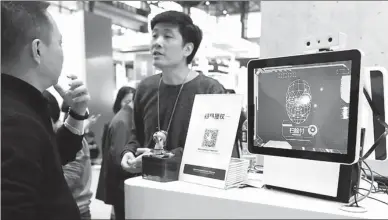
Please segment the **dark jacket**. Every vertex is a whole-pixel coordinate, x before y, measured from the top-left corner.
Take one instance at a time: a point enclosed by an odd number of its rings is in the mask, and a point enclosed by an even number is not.
[[[109,155],[106,151],[109,151],[109,146],[106,146],[106,141],[108,134],[109,124],[111,123],[106,123],[103,128],[102,141],[101,139],[102,158],[100,171],[98,183],[95,197],[99,200],[106,202],[106,190],[105,177],[109,171],[108,172],[107,162]]]
[[[129,139],[130,131],[132,127],[133,111],[129,106],[125,106],[115,115],[109,125],[105,134],[103,146],[103,158],[97,191],[96,198],[103,201],[107,204],[117,205],[119,203],[124,204],[124,180],[131,177],[136,176],[136,175],[126,172],[121,167],[121,153]]]
[[[26,219],[39,220],[43,219],[52,220],[75,220],[80,219],[80,213],[66,182],[63,173],[62,166],[75,159],[76,154],[82,147],[82,136],[75,135],[63,126],[54,134],[48,110],[48,106],[40,91],[24,81],[5,74],[1,74],[1,84],[2,88],[1,95],[1,219],[17,220]]]

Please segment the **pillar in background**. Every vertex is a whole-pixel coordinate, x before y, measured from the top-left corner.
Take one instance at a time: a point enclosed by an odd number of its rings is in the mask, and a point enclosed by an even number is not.
[[[99,147],[101,147],[101,139],[104,126],[105,123],[109,123],[113,116],[113,106],[114,100],[112,99],[112,95],[116,89],[115,80],[114,68],[112,54],[112,37],[111,20],[105,17],[88,12],[83,12],[84,18],[84,38],[85,60],[86,83],[91,96],[89,107],[91,114],[101,114],[101,116],[95,125],[90,129],[96,134],[95,139]]]
[[[248,21],[249,5],[249,1],[241,1],[240,4],[240,12],[241,30],[241,38],[246,39],[247,39],[247,25]]]

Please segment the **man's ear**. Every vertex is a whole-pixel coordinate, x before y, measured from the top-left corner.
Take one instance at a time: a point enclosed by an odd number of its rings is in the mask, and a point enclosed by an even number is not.
[[[184,55],[187,57],[191,55],[194,49],[194,44],[190,42],[191,43],[186,43],[185,47],[184,48]]]
[[[31,54],[34,60],[39,64],[40,64],[41,60],[41,56],[42,44],[40,40],[38,39],[34,39],[31,44]]]

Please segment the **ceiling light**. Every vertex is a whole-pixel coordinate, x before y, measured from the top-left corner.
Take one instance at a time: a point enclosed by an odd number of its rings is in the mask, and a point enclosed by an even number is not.
[[[205,4],[207,5],[210,5],[210,2],[208,1],[207,0]]]

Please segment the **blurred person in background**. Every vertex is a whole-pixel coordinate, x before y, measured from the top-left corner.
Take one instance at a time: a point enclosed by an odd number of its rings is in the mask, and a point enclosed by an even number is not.
[[[190,69],[189,65],[192,61],[199,47],[202,40],[202,32],[200,28],[194,24],[192,20],[187,14],[176,11],[166,11],[155,16],[150,23],[152,32],[151,46],[150,48],[153,59],[153,65],[163,73],[153,75],[141,81],[138,86],[134,102],[134,128],[132,129],[129,142],[117,156],[122,158],[121,163],[123,169],[132,173],[137,173],[141,172],[141,155],[137,152],[139,148],[154,148],[155,144],[152,136],[157,132],[166,134],[166,144],[165,149],[173,154],[178,156],[182,154],[185,143],[194,100],[196,94],[218,94],[225,93],[224,87],[216,80]]]
[[[65,91],[61,86],[57,85],[62,69],[63,60],[62,39],[60,32],[55,22],[47,10],[49,3],[38,1],[27,2],[11,1],[1,1],[1,148],[1,219],[22,219],[39,220],[44,219],[69,220],[80,220],[80,213],[63,175],[62,166],[74,160],[77,152],[81,149],[83,136],[83,122],[87,117],[87,107],[90,97],[86,86],[75,76],[69,76],[69,90]],[[70,116],[60,128],[54,133],[46,100],[41,93],[53,85],[63,99],[67,101],[71,107]]]
[[[133,111],[133,101],[136,91],[134,88],[125,86],[118,91],[113,107],[114,116],[110,123],[106,132],[105,142],[103,144],[103,159],[99,179],[96,198],[105,202],[105,203],[113,206],[114,213],[112,217],[117,220],[121,220],[125,219],[124,212],[124,180],[135,175],[123,171],[120,166],[121,158],[115,158],[117,154],[114,152],[122,150],[124,145],[128,142],[131,128],[132,127]]]
[[[91,218],[90,208],[91,200],[93,193],[91,190],[92,178],[92,168],[91,155],[90,144],[87,138],[87,130],[97,121],[96,116],[90,116],[85,122],[84,131],[85,135],[82,141],[82,149],[77,152],[75,160],[63,166],[64,175],[67,183],[77,204],[80,211],[81,216],[82,220],[90,220]],[[64,121],[69,117],[68,111],[64,114]]]
[[[83,137],[82,144],[82,148],[77,154],[75,160],[63,166],[64,176],[68,185],[77,204],[81,215],[82,220],[91,220],[90,206],[91,200],[93,194],[91,191],[91,168],[90,155],[87,141]],[[43,92],[43,96],[48,100],[48,106],[54,131],[57,131],[59,126],[62,124],[60,120],[60,110],[59,105],[57,99],[47,90]],[[66,112],[64,119],[65,121],[68,116]],[[87,122],[88,125],[94,122]]]

